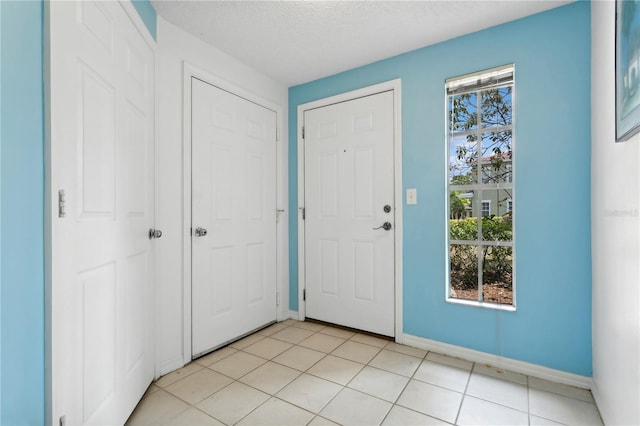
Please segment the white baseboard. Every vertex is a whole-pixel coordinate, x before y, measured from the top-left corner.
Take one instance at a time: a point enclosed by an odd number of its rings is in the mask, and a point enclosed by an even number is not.
[[[290,319],[299,320],[299,318],[298,311],[289,311],[288,314],[288,318]]]
[[[591,391],[594,400],[604,424],[606,425],[613,424],[607,420],[615,417],[610,414],[609,405],[605,403],[606,401],[602,396],[601,392],[599,390],[595,380],[592,380],[592,384]]]
[[[403,344],[430,351],[483,364],[513,372],[551,381],[557,383],[564,384],[590,390],[593,388],[593,383],[592,378],[525,362],[499,356],[433,340],[407,334],[403,334]]]

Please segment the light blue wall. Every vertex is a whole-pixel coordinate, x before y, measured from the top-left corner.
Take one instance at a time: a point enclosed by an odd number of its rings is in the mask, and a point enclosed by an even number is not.
[[[0,422],[2,418],[2,385],[1,387],[2,379],[2,326],[1,328],[2,320],[2,280],[1,267],[0,268]],[[2,62],[0,58],[0,141],[2,140],[2,88]],[[2,197],[0,194],[0,265],[1,265],[2,251],[2,228],[1,224],[2,218]],[[0,56],[1,58],[2,44],[2,7],[0,3]],[[2,147],[0,142],[0,183],[1,183],[2,165]]]
[[[0,31],[1,35],[0,56],[1,103],[0,154],[0,327],[0,425],[41,425],[45,422],[44,379],[44,199],[43,35],[43,3],[39,1],[12,1],[0,0]],[[155,38],[155,12],[148,0],[139,0],[134,5],[151,33]]]
[[[590,136],[590,6],[587,1],[573,4],[395,57],[310,83],[289,88],[290,250],[290,310],[297,310],[297,148],[297,106],[303,103],[397,78],[402,78],[403,188],[417,188],[419,204],[404,207],[403,224],[403,328],[405,333],[591,377]],[[516,179],[516,248],[517,312],[507,312],[445,303],[445,195],[444,82],[447,78],[514,62],[516,69],[515,109]]]
[[[155,41],[157,32],[157,16],[155,10],[149,0],[131,0],[133,5],[147,28]]]
[[[1,238],[1,317],[2,347],[1,364],[2,411],[1,424],[42,424],[44,417],[44,295],[43,214],[44,168],[43,110],[42,37],[43,7],[42,2],[23,2],[1,1],[2,14],[1,76],[2,92],[1,166],[0,181],[2,205],[0,228]]]

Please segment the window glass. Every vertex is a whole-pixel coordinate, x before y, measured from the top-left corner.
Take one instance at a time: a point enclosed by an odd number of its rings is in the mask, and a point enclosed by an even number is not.
[[[513,95],[514,91],[513,66],[508,66],[447,80],[446,85],[447,92],[448,176],[448,263],[449,267],[447,296],[450,301],[462,300],[480,303],[484,306],[514,305],[514,279],[513,275],[514,255],[513,217],[514,209],[514,136]]]
[[[486,217],[491,215],[491,201],[489,200],[483,200],[481,206],[481,215],[482,217]]]

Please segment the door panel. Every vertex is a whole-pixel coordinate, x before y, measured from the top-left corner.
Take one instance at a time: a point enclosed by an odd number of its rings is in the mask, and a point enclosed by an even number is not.
[[[116,385],[116,355],[114,350],[116,342],[116,320],[115,316],[116,288],[116,282],[115,263],[111,263],[78,274],[82,294],[83,354],[82,364],[84,415],[83,421],[90,420],[103,404],[109,405],[115,401]]]
[[[82,65],[78,71],[81,75],[80,92],[81,102],[78,109],[80,117],[79,140],[79,159],[78,164],[80,178],[79,183],[80,187],[78,194],[81,198],[82,214],[84,217],[93,216],[113,216],[115,212],[115,119],[115,91],[112,85]]]
[[[390,336],[394,335],[395,290],[394,273],[394,196],[393,91],[381,93],[310,110],[304,112],[305,141],[305,248],[306,316],[313,318]],[[376,229],[386,221],[393,225],[390,230]],[[392,208],[388,213],[384,211],[385,204]]]
[[[276,113],[272,111],[197,79],[192,78],[192,228],[206,228],[207,235],[192,235],[192,352],[194,357],[212,350],[276,319]]]
[[[51,225],[52,418],[56,424],[63,415],[67,424],[124,424],[153,378],[154,359],[151,312],[154,253],[147,231],[154,226],[154,143],[153,50],[144,40],[119,2],[68,1],[46,3],[49,10],[50,44],[48,55],[50,71],[49,99],[51,211],[55,213]],[[64,190],[66,211],[64,216],[58,217],[58,190]]]

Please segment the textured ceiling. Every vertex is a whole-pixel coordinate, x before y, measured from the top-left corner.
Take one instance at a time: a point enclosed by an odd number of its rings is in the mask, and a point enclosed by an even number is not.
[[[152,0],[152,4],[161,17],[276,80],[289,86],[300,84],[439,42],[566,4],[571,1],[527,0],[415,1],[339,1],[216,1]]]

